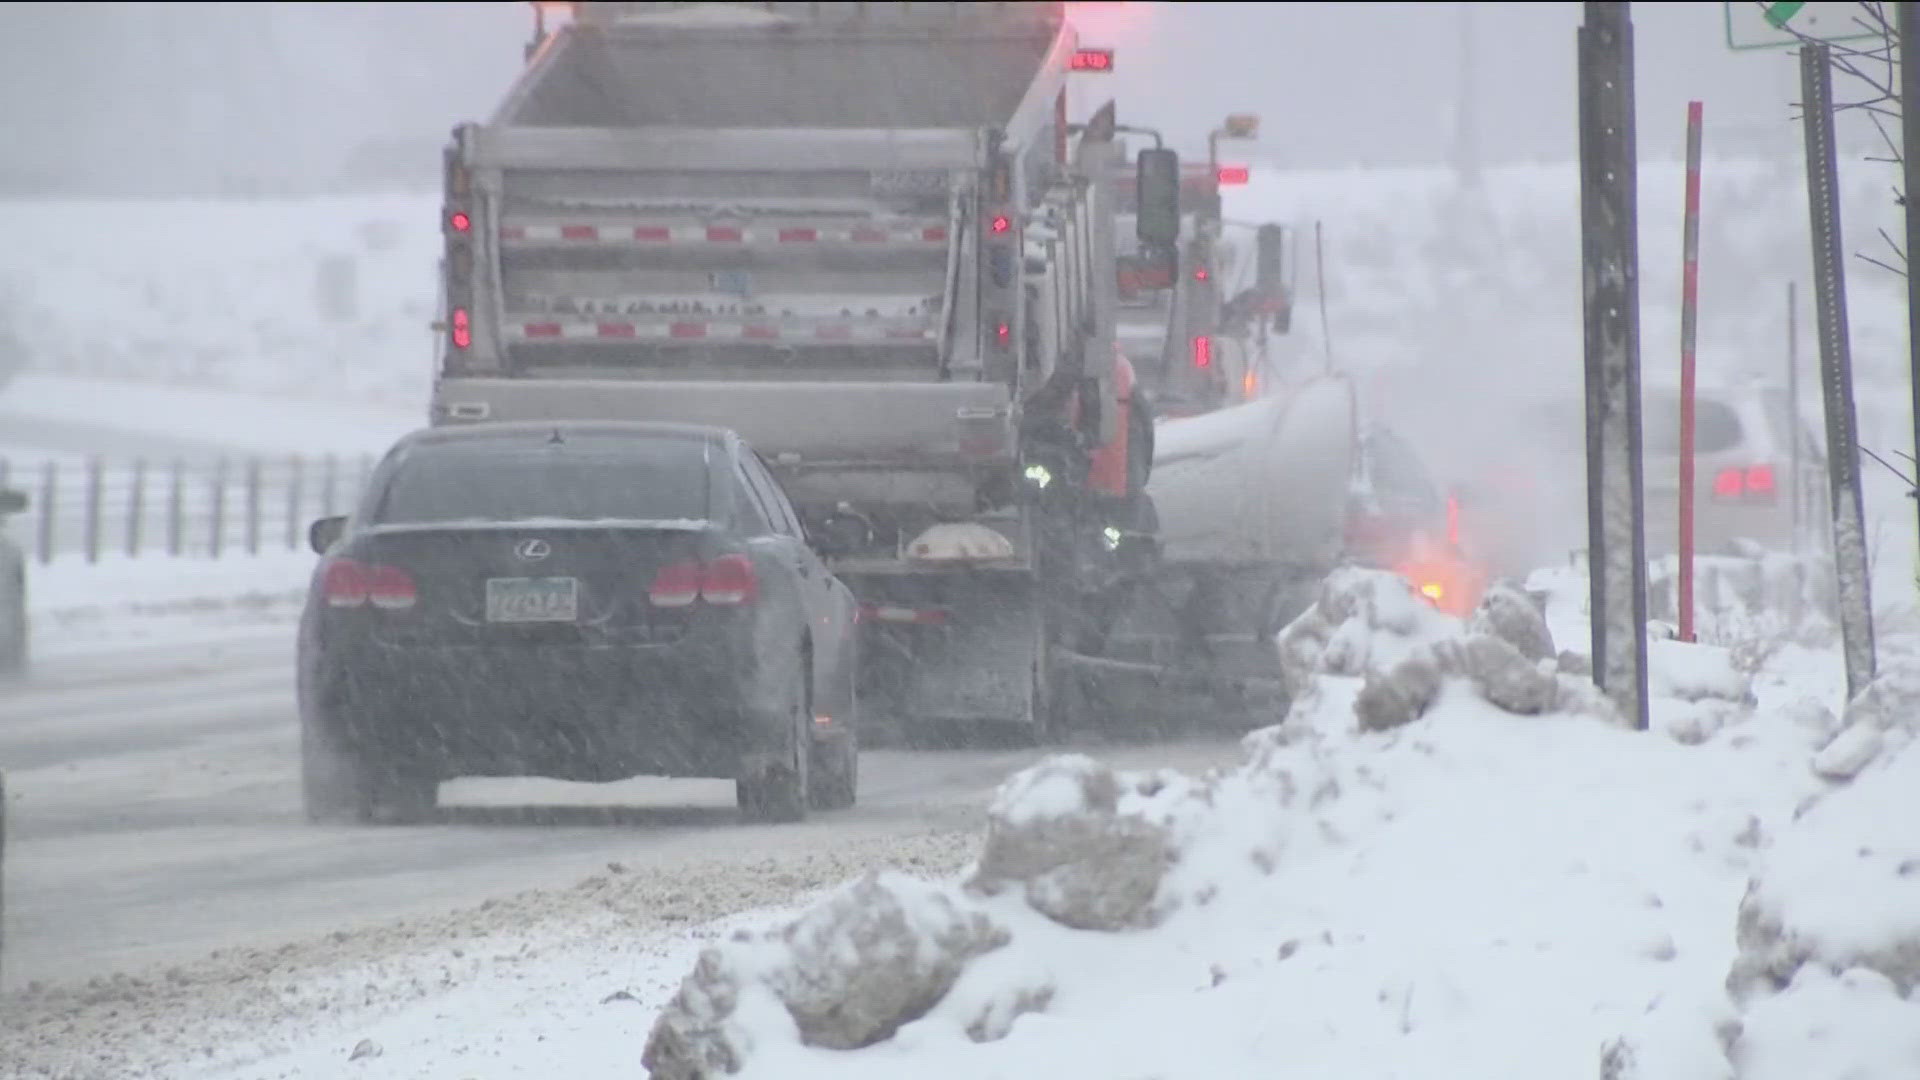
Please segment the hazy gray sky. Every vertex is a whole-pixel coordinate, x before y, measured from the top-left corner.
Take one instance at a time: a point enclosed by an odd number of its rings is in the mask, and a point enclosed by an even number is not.
[[[437,148],[454,121],[483,117],[517,72],[532,16],[526,3],[295,3],[7,4],[0,11],[0,186],[130,194],[337,185],[355,151],[380,143],[432,175]],[[1124,121],[1160,126],[1186,152],[1202,148],[1205,130],[1229,111],[1255,111],[1264,118],[1259,160],[1299,166],[1440,161],[1449,154],[1467,54],[1479,147],[1488,160],[1571,158],[1574,152],[1574,34],[1582,15],[1578,3],[1137,3],[1084,5],[1085,40],[1119,49],[1115,75],[1086,78],[1085,93],[1115,95]],[[1720,2],[1635,4],[1643,156],[1674,156],[1688,98],[1705,100],[1712,146],[1763,142],[1793,152],[1793,62],[1786,53],[1732,53],[1725,45]]]

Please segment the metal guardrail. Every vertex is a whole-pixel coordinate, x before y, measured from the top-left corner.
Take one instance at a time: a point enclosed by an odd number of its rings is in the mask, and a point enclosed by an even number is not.
[[[32,460],[0,458],[0,488],[12,487],[29,494],[29,507],[11,519],[11,534],[40,562],[154,554],[208,557],[302,547],[310,519],[344,512],[357,498],[374,464],[371,457],[296,456],[108,461],[100,457],[49,457]]]

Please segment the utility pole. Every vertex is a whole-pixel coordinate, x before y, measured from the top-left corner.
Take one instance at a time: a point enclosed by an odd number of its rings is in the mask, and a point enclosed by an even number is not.
[[[1920,198],[1920,63],[1908,62],[1920,52],[1920,6],[1907,0],[1895,4],[1898,42],[1899,92],[1902,133],[1903,194],[1907,260],[1906,279],[1909,308],[1910,389],[1916,460],[1920,460],[1920,269],[1912,265],[1920,250],[1920,212],[1916,212],[1915,200]],[[1915,497],[1916,512],[1920,514],[1920,497]]]
[[[1641,442],[1637,225],[1637,175],[1632,32],[1628,3],[1589,0],[1578,36],[1579,108],[1583,256],[1590,597],[1594,679],[1634,728],[1647,729],[1646,573]]]
[[[1806,42],[1801,48],[1802,101],[1820,365],[1828,445],[1829,487],[1841,635],[1849,698],[1863,690],[1875,674],[1875,656],[1852,379],[1834,129],[1830,45]]]
[[[1462,187],[1477,187],[1481,179],[1474,90],[1475,54],[1474,10],[1471,1],[1458,4],[1460,17],[1460,66],[1458,76],[1453,158],[1456,177]]]

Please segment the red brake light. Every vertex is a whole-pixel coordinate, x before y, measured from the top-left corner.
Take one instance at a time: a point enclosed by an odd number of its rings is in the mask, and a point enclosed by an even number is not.
[[[1764,501],[1774,499],[1777,494],[1776,477],[1774,467],[1768,463],[1743,468],[1737,467],[1724,468],[1715,474],[1712,490],[1714,498],[1725,500],[1743,499]]]
[[[989,228],[991,233],[995,235],[1003,235],[1011,232],[1011,218],[1006,215],[996,215],[990,221]]]
[[[1223,186],[1234,186],[1247,184],[1250,179],[1250,168],[1246,166],[1220,166],[1217,171],[1217,183]]]
[[[1114,49],[1081,48],[1076,50],[1070,58],[1070,70],[1090,72],[1112,72],[1114,62]]]
[[[1011,328],[1009,323],[1003,321],[997,324],[995,330],[995,337],[997,346],[1002,349],[1009,348],[1011,341]]]
[[[396,567],[381,565],[370,565],[351,559],[337,558],[328,562],[324,572],[322,589],[324,597],[329,606],[337,608],[359,607],[369,602],[384,610],[404,610],[413,607],[417,601],[417,590],[413,578],[406,572]]]
[[[384,610],[405,610],[413,607],[417,600],[417,590],[413,578],[403,570],[390,566],[372,566],[366,568],[367,596],[373,605]]]
[[[1202,335],[1194,338],[1192,345],[1194,367],[1202,369],[1209,368],[1212,362],[1212,342],[1210,336]]]
[[[323,576],[323,594],[329,606],[339,608],[356,607],[365,603],[369,593],[369,568],[351,559],[337,558],[327,563]]]
[[[655,607],[677,608],[690,606],[700,595],[702,568],[695,560],[669,564],[658,571],[649,591],[650,600]]]
[[[468,311],[463,308],[455,308],[452,314],[451,323],[451,339],[455,347],[465,349],[471,346],[471,334],[470,317]]]
[[[455,211],[450,215],[449,223],[454,231],[464,233],[470,231],[472,223],[469,215],[462,211]]]
[[[735,554],[723,556],[706,565],[701,584],[701,596],[710,604],[728,606],[750,603],[757,598],[757,577],[751,559],[745,555]]]
[[[1199,267],[1194,270],[1193,276],[1196,281],[1204,282],[1208,280],[1210,276],[1209,271],[1204,267]]]
[[[737,554],[723,556],[704,565],[692,560],[671,564],[658,571],[648,594],[654,606],[664,608],[686,608],[700,599],[717,606],[734,606],[754,602],[758,595],[757,577],[750,556]]]

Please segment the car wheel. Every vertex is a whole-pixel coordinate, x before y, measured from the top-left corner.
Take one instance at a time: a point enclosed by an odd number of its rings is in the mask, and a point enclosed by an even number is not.
[[[327,740],[309,725],[302,724],[301,754],[303,810],[308,821],[316,824],[348,821],[411,824],[426,820],[436,807],[438,781],[424,770],[394,763],[376,767],[328,744]]]
[[[356,816],[361,822],[409,825],[423,823],[431,817],[437,805],[438,780],[420,768],[399,764],[375,768],[362,761],[357,768],[358,787],[356,803]]]
[[[857,739],[853,731],[849,730],[812,742],[813,759],[810,765],[809,802],[813,809],[834,810],[850,808],[857,803],[858,759]]]
[[[356,811],[358,783],[353,774],[351,762],[343,755],[331,749],[309,725],[302,724],[300,753],[303,809],[308,822],[316,824],[336,822],[352,817]]]
[[[808,810],[811,723],[810,698],[803,674],[801,686],[794,695],[795,703],[790,709],[789,740],[783,763],[756,775],[740,777],[736,786],[738,804],[747,818],[758,822],[789,823],[804,820]]]

